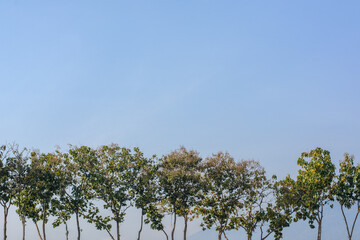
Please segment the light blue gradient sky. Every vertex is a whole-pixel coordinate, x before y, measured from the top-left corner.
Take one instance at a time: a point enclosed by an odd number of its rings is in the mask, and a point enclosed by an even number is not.
[[[146,154],[165,154],[181,145],[198,150],[205,157],[220,150],[227,151],[237,159],[253,158],[260,161],[270,174],[284,175],[297,172],[296,161],[300,154],[318,146],[330,150],[336,164],[346,151],[360,158],[360,2],[356,0],[342,1],[325,0],[311,1],[260,1],[256,0],[218,1],[205,0],[187,1],[88,1],[48,1],[0,0],[0,86],[1,90],[0,143],[16,141],[24,146],[38,148],[43,151],[53,151],[55,144],[65,148],[67,144],[97,146],[114,142],[127,147],[139,146]]]

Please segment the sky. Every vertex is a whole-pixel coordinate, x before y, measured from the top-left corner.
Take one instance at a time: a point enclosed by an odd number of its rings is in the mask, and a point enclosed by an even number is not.
[[[219,151],[229,152],[236,159],[254,159],[260,162],[270,175],[275,174],[282,178],[288,174],[295,175],[298,169],[296,162],[301,153],[319,147],[329,150],[334,163],[338,164],[345,152],[355,155],[356,162],[360,157],[360,27],[360,2],[356,0],[341,1],[327,0],[309,1],[210,0],[96,1],[0,0],[0,144],[11,142],[46,152],[53,151],[57,145],[65,149],[68,144],[96,146],[113,143],[128,147],[139,147],[145,154],[162,156],[183,145],[187,148],[197,150],[203,158]],[[334,228],[329,227],[327,239],[332,240]],[[16,215],[9,228],[16,229]],[[136,222],[135,217],[130,217],[129,223]],[[55,234],[52,240],[63,239]],[[87,225],[84,232],[91,232]]]

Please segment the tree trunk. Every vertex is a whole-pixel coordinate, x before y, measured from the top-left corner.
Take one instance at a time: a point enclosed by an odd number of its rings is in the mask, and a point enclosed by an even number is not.
[[[345,223],[348,236],[348,239],[351,240],[351,235],[349,229],[347,220],[346,216],[344,212],[343,206],[344,205],[340,204],[341,210],[344,220]]]
[[[43,239],[40,232],[37,222],[35,222],[36,227],[40,240],[44,240]]]
[[[352,238],[353,232],[355,225],[356,222],[359,214],[360,213],[359,204],[358,205],[357,209],[357,213],[353,222],[351,230],[350,231],[346,216],[344,212],[343,205],[339,205],[341,206],[341,211],[343,216],[347,231],[348,235],[348,239],[351,240]]]
[[[66,222],[65,221],[66,235],[66,240],[70,239],[68,238],[69,236],[68,226]]]
[[[118,220],[118,218],[116,222],[117,232],[117,240],[120,240],[120,225]]]
[[[111,238],[113,240],[115,240],[114,236],[112,235],[110,231],[106,228],[107,229],[105,229]]]
[[[317,240],[321,240],[322,227],[323,211],[323,204],[321,204],[320,210],[319,215],[320,213],[320,217],[318,214],[317,224],[318,222],[318,231]]]
[[[321,234],[322,228],[321,230],[322,225],[321,227],[322,221],[319,221],[318,224],[318,231],[317,240],[321,240]]]
[[[187,234],[187,229],[188,219],[188,215],[185,215],[184,218],[185,223],[184,230],[184,240],[186,240]]]
[[[228,240],[227,236],[224,229],[223,234],[226,240]]]
[[[218,235],[218,240],[221,240],[222,238],[221,239],[222,235],[222,230],[219,230]]]
[[[171,240],[174,240],[174,235],[176,224],[176,212],[174,212],[174,220],[173,227],[171,235]]]
[[[4,238],[2,239],[6,240],[7,238],[7,220],[8,212],[8,208],[5,204],[4,209],[4,221],[3,236]]]
[[[353,233],[353,232],[355,225],[356,222],[360,212],[359,205],[358,206],[358,210],[353,223],[351,231],[350,240],[351,240]]]
[[[81,232],[79,220],[79,213],[80,212],[76,211],[76,215],[77,229],[78,234],[77,239],[78,240],[80,240],[81,234]]]
[[[252,240],[252,236],[253,232],[248,232],[247,230],[247,240]]]
[[[165,235],[166,236],[166,240],[169,240],[168,234],[166,233],[164,229],[162,229],[162,231]]]
[[[26,222],[25,217],[21,217],[22,225],[23,232],[22,236],[22,240],[25,240],[25,224]]]
[[[141,233],[143,228],[143,220],[144,212],[142,209],[141,216],[141,224],[140,229],[138,233],[138,237],[137,240],[140,240]]]
[[[45,221],[46,211],[46,207],[43,214],[42,226],[43,234],[43,240],[46,240],[46,225]]]
[[[261,240],[265,240],[270,234],[272,234],[273,231],[268,232],[270,233],[266,233],[268,234],[263,237],[261,237]]]

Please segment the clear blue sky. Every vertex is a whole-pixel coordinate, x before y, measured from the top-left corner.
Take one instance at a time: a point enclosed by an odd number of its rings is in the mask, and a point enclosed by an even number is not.
[[[203,157],[220,150],[227,151],[239,160],[253,158],[260,161],[270,173],[283,176],[297,172],[296,161],[300,154],[318,146],[330,150],[336,164],[345,151],[360,157],[360,1],[306,0],[296,1],[262,0],[213,1],[209,0],[173,1],[110,1],[76,1],[0,0],[0,143],[16,141],[24,146],[38,148],[43,151],[53,151],[55,144],[65,148],[67,144],[97,146],[114,142],[127,147],[139,146],[146,154],[165,154],[181,145],[198,150]]]

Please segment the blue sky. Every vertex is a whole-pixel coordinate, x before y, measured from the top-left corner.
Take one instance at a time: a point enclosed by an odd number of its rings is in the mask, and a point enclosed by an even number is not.
[[[344,152],[354,153],[357,160],[360,155],[360,93],[360,1],[313,1],[249,1],[214,1],[208,0],[186,1],[69,1],[45,1],[1,0],[0,5],[0,78],[1,88],[0,143],[16,141],[24,146],[38,148],[43,151],[53,151],[55,144],[65,148],[67,144],[97,146],[114,142],[127,147],[139,146],[146,154],[165,154],[181,145],[198,150],[205,157],[216,151],[227,151],[237,159],[253,158],[260,161],[270,174],[284,175],[297,172],[296,161],[300,154],[318,146],[330,150],[335,164],[341,159]]]

